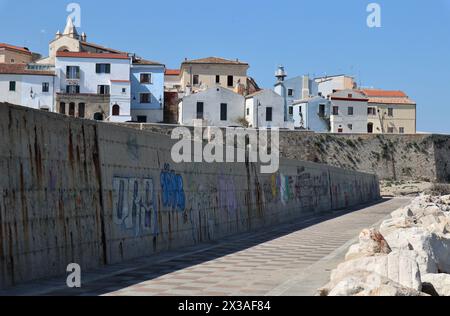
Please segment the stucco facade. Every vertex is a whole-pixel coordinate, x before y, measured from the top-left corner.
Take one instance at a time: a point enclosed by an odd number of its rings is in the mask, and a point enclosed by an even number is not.
[[[243,62],[223,59],[214,57],[209,58],[187,61],[182,63],[180,71],[180,82],[182,91],[187,94],[194,92],[205,90],[209,88],[219,86],[234,91],[239,83],[245,91],[247,88],[247,72],[249,68],[248,64]]]
[[[293,111],[294,125],[296,129],[302,129],[312,131],[319,133],[325,133],[329,132],[331,128],[330,124],[331,106],[331,102],[324,98],[319,96],[307,99],[294,102],[293,107]]]
[[[0,102],[5,102],[43,110],[54,111],[54,86],[55,76],[53,75],[16,74],[8,74],[0,73]],[[10,90],[14,85],[14,91]]]
[[[131,112],[132,120],[136,121],[152,123],[159,123],[163,121],[164,99],[164,80],[165,66],[160,64],[149,64],[133,63],[131,66],[131,89],[132,93],[131,100]],[[142,95],[148,95],[145,97]]]
[[[407,96],[404,92],[400,91],[377,90],[371,89],[365,89],[361,91],[369,98],[368,105],[368,132],[376,134],[416,134],[416,118],[417,114],[416,109],[416,103]]]
[[[331,133],[348,133],[350,134],[367,133],[368,123],[368,100],[365,95],[355,90],[344,90],[331,94],[330,98],[331,100],[331,115],[330,117]]]
[[[130,70],[131,59],[127,55],[76,53],[59,52],[56,57],[55,66],[58,79],[57,92],[59,95],[58,102],[71,103],[70,99],[73,97],[74,102],[83,104],[86,110],[85,113],[94,113],[103,120],[115,122],[125,122],[131,120],[131,111],[130,107],[131,99]],[[102,71],[98,72],[97,65],[108,65],[110,71]],[[72,115],[73,111],[70,113],[62,113],[61,104],[58,104],[59,113]],[[72,74],[67,73],[71,67],[77,69]],[[106,102],[110,103],[108,107],[104,106]],[[92,116],[87,116],[84,118],[95,118]],[[102,112],[97,111],[101,108]],[[115,107],[117,111],[113,111]]]
[[[336,76],[329,76],[316,78],[315,81],[318,85],[318,93],[322,95],[323,97],[327,97],[337,91],[344,90],[349,90],[356,89],[357,85],[353,77],[348,76],[344,75],[338,75]]]
[[[274,127],[281,128],[287,128],[287,125],[284,119],[284,99],[274,91],[270,90],[262,90],[246,97],[245,102],[245,109],[246,119],[249,124],[249,127],[254,128],[270,128]]]
[[[197,121],[202,121],[204,125],[224,127],[241,126],[240,122],[244,117],[244,107],[245,101],[244,97],[220,86],[217,86],[200,92],[186,96],[183,99],[179,104],[179,124],[190,126],[193,126]]]

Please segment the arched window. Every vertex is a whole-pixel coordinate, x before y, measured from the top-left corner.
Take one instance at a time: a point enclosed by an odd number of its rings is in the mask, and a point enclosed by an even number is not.
[[[60,103],[60,108],[59,112],[60,114],[64,114],[65,116],[66,112],[66,104],[63,102]]]
[[[73,102],[69,104],[69,116],[75,116],[75,102],[74,104]]]
[[[112,108],[112,115],[115,116],[120,116],[120,106],[117,104],[115,104]]]
[[[85,103],[79,103],[78,108],[78,117],[80,118],[84,118],[85,116]]]
[[[103,121],[103,114],[99,112],[97,112],[98,113],[95,113],[93,118],[95,119],[93,120],[99,121]]]

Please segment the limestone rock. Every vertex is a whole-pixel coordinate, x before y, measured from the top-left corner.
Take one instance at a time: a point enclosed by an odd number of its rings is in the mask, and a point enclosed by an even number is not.
[[[413,227],[417,224],[416,223],[412,217],[411,217],[397,216],[399,217],[394,217],[391,219],[386,220],[381,224],[380,229],[380,233],[384,236],[386,236],[390,234],[396,230],[402,228],[408,228]]]
[[[441,272],[446,273],[450,273],[450,239],[435,234],[422,227],[412,227],[414,228],[399,229],[390,234],[386,235],[385,238],[390,246],[394,250],[415,250],[418,254],[418,262],[420,270],[422,274],[435,273]]]
[[[439,200],[440,203],[444,205],[450,206],[450,195],[444,195],[446,196],[441,196]]]
[[[424,294],[416,290],[405,287],[387,278],[376,273],[365,271],[355,271],[352,275],[348,275],[336,283],[330,283],[318,292],[320,296],[423,296]]]
[[[366,229],[361,232],[359,239],[359,244],[352,246],[346,256],[346,261],[351,260],[363,257],[373,256],[379,254],[390,254],[391,250],[388,244],[380,232],[374,229]]]
[[[415,254],[409,255],[404,252],[393,252],[388,255],[362,258],[348,261],[339,265],[337,269],[332,272],[331,279],[332,282],[336,282],[352,275],[356,271],[366,271],[376,273],[389,279],[405,287],[420,291],[422,286],[419,267],[416,261],[412,259]]]
[[[404,218],[413,217],[414,215],[415,214],[411,211],[410,207],[406,206],[408,207],[404,207],[397,210],[392,213],[391,216],[393,219],[398,218]]]
[[[441,296],[450,296],[450,274],[425,274],[422,278],[424,289],[426,289],[428,294],[433,294]]]

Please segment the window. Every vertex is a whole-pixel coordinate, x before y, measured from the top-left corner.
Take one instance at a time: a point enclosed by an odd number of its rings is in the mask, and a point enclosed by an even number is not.
[[[353,116],[354,114],[354,108],[352,107],[348,107],[348,114],[349,116]]]
[[[137,122],[142,123],[147,123],[147,116],[137,116]]]
[[[338,128],[338,133],[343,133],[343,129],[342,128]]]
[[[388,132],[389,134],[393,134],[394,132],[394,128],[392,127],[388,127]]]
[[[147,104],[151,103],[150,100],[150,93],[141,93],[140,96],[140,103],[143,104]]]
[[[15,59],[11,59],[11,63],[14,64],[15,63]]]
[[[96,64],[96,73],[99,74],[110,74],[111,72],[111,65],[109,64]]]
[[[84,118],[85,116],[85,103],[79,103],[78,108],[78,117],[80,118]]]
[[[273,108],[271,107],[267,107],[266,110],[266,121],[268,122],[272,122],[273,118]]]
[[[115,104],[112,108],[112,115],[115,116],[120,116],[120,106],[117,104]]]
[[[401,134],[405,134],[405,128],[404,127],[400,127],[399,129],[399,133]]]
[[[199,85],[199,75],[194,75],[193,78],[193,85]]]
[[[299,106],[299,113],[302,117],[303,113],[302,114],[303,110],[302,112],[302,106]]]
[[[151,74],[147,73],[144,73],[140,74],[140,83],[143,84],[150,84],[151,82]]]
[[[66,86],[66,93],[71,94],[79,94],[80,92],[80,86],[78,85],[70,85]]]
[[[320,104],[319,107],[319,116],[321,117],[325,117],[325,104]]]
[[[228,87],[233,87],[234,85],[234,77],[230,75],[230,76],[227,77],[227,83]]]
[[[348,126],[349,130],[353,130],[353,125],[352,124],[348,124]]]
[[[376,116],[376,109],[373,107],[369,107],[368,110],[368,115],[374,116],[375,114]]]
[[[204,103],[202,102],[197,102],[196,114],[196,118],[199,119],[204,119]]]
[[[127,89],[126,88],[122,88],[122,93],[125,94],[126,94]]]
[[[221,121],[227,121],[227,105],[226,103],[222,103],[221,106],[221,110],[220,114],[221,118]]]
[[[393,117],[394,115],[394,109],[392,108],[388,108],[388,115],[389,117]]]
[[[14,81],[10,81],[9,84],[9,91],[16,91],[16,82]]]
[[[80,79],[80,67],[78,66],[67,66],[66,71],[66,78],[69,79]]]
[[[288,96],[290,97],[294,96],[294,90],[292,89],[288,89]]]
[[[66,112],[66,104],[63,102],[61,102],[60,105],[59,113],[62,114],[66,115],[65,114]]]
[[[49,91],[49,84],[48,82],[44,82],[43,84],[42,82],[42,92],[44,93],[48,93]]]
[[[333,106],[333,115],[339,115],[339,107],[337,106]]]
[[[353,98],[353,94],[348,94],[348,98]]]
[[[99,121],[103,121],[103,114],[99,112],[98,112],[96,113],[95,113],[93,117],[95,119],[93,120]]]
[[[216,75],[216,84],[220,84],[220,75]]]
[[[289,115],[293,115],[293,108],[291,105],[289,108]]]
[[[110,86],[108,85],[99,85],[98,88],[98,94],[101,95],[109,95],[110,93]]]
[[[75,103],[70,103],[69,106],[69,116],[75,116]]]
[[[251,115],[250,114],[250,108],[247,108],[247,116]]]

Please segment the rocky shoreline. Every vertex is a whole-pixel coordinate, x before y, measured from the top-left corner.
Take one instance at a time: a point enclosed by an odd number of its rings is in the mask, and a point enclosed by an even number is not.
[[[361,232],[358,244],[352,246],[346,255],[345,262],[339,265],[337,269],[332,272],[330,283],[318,290],[318,296],[450,296],[450,195],[442,196],[421,195],[413,200],[411,204],[392,213],[391,218],[384,221],[378,229],[367,229]]]

